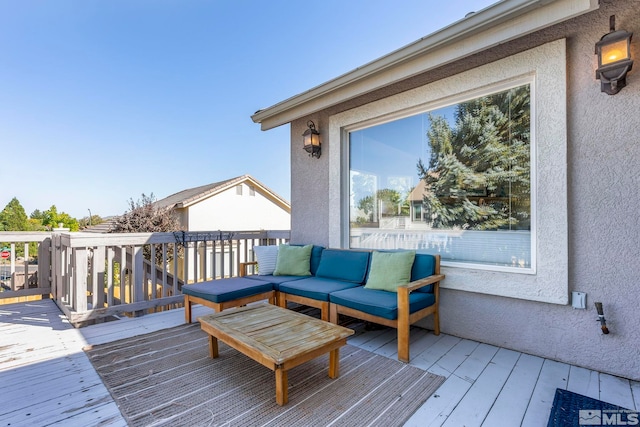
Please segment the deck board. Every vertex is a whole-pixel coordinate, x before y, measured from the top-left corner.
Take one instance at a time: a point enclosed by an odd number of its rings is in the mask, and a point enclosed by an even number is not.
[[[566,389],[575,393],[590,397],[594,399],[599,399],[600,395],[599,382],[599,374],[594,371],[579,367],[571,366],[569,376],[567,387]]]
[[[543,419],[545,423],[549,416],[555,394],[556,388],[567,389],[567,380],[569,373],[570,365],[545,359],[537,382],[522,423],[521,426],[540,426]]]
[[[424,351],[418,354],[413,353],[411,356],[411,364],[418,367],[431,372],[430,368],[436,364],[438,360],[450,351],[461,339],[453,336],[443,335],[429,347]]]
[[[637,411],[640,411],[640,382],[632,381],[630,381],[630,385],[632,393],[633,394],[635,407],[634,408],[630,408],[628,409],[633,409]]]
[[[532,395],[542,367],[544,359],[526,354],[522,354],[519,358],[514,368],[496,399],[483,424],[487,426],[495,426],[507,420],[514,425],[519,425],[524,417],[529,401]]]
[[[462,363],[472,354],[474,350],[478,347],[479,343],[471,340],[464,339],[456,343],[453,348],[435,363],[440,369],[441,375],[448,377],[459,368]]]
[[[500,348],[482,343],[477,346],[471,354],[459,367],[455,372],[456,375],[472,383],[476,380]]]
[[[136,318],[130,318],[74,329],[52,301],[46,300],[0,306],[0,382],[5,399],[0,411],[3,425],[19,426],[82,425],[126,426],[125,421],[82,349],[86,345],[102,344],[183,324],[185,311],[178,309]],[[566,389],[635,410],[640,409],[640,383],[591,370],[443,334],[436,336],[430,331],[413,327],[411,333],[411,364],[446,377],[446,381],[406,423],[406,427],[456,425],[480,425],[490,427],[505,425],[546,426],[556,387]],[[353,323],[357,332],[347,343],[393,358],[397,358],[396,330],[388,328],[366,330],[362,323]],[[210,308],[194,306],[194,318],[213,313]]]
[[[369,340],[361,345],[360,347],[370,352],[374,352],[380,348],[385,346],[387,343],[395,341],[396,333],[395,329],[387,329],[382,333],[378,335],[373,339]]]
[[[471,387],[471,383],[455,375],[451,375],[438,389],[435,394],[428,399],[412,416],[405,424],[405,427],[422,427],[441,426],[447,419]]]
[[[607,374],[600,374],[600,399],[627,409],[634,409],[635,405],[629,380]]]
[[[4,425],[18,426],[85,425],[125,426],[125,422],[105,386],[82,350],[85,341],[80,331],[72,327],[52,301],[44,300],[35,302],[13,304],[0,307],[0,323],[2,330],[0,341],[0,382],[3,386],[3,403],[0,407],[0,417]]]
[[[510,375],[521,353],[505,349],[500,349],[489,363],[449,417],[443,425],[447,427],[472,426],[481,426],[492,406]]]

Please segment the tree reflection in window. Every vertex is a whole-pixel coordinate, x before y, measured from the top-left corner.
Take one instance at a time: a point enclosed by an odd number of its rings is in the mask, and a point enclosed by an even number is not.
[[[455,105],[455,123],[452,127],[445,117],[429,114],[430,126],[427,134],[432,153],[427,167],[420,159],[417,166],[420,178],[425,181],[424,207],[426,217],[433,228],[481,230],[530,230],[530,91],[529,84]]]

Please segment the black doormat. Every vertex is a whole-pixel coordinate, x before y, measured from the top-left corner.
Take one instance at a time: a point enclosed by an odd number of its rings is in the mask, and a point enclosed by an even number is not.
[[[570,427],[593,426],[616,425],[638,425],[639,418],[637,411],[632,411],[622,407],[585,396],[565,390],[557,389],[555,395],[547,427]]]

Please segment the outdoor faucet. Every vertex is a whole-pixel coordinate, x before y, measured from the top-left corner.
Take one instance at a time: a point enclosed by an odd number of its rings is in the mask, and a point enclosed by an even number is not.
[[[606,325],[606,321],[604,317],[602,303],[600,302],[595,302],[596,312],[597,310],[598,317],[597,321],[599,321],[601,325],[601,327],[603,334],[607,334],[610,332],[609,331]]]

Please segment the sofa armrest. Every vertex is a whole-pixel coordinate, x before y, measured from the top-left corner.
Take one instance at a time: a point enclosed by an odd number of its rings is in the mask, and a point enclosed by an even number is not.
[[[445,275],[441,274],[435,274],[425,278],[414,281],[409,283],[405,285],[401,285],[397,288],[399,292],[401,288],[406,288],[410,292],[420,288],[426,286],[433,284],[437,284],[437,283],[445,278]]]
[[[249,262],[241,262],[239,265],[239,276],[242,277],[247,276],[247,267],[252,265],[256,265],[259,263],[256,261],[251,261]]]

